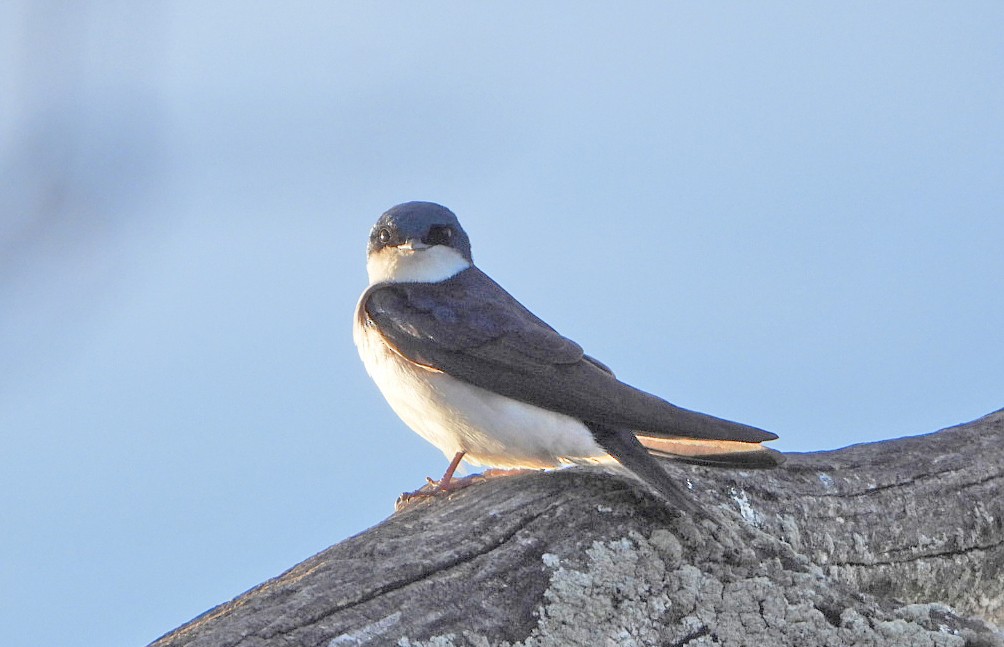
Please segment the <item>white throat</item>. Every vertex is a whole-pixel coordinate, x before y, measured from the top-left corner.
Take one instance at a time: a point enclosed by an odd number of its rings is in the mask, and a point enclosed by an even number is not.
[[[369,254],[367,260],[367,269],[370,285],[383,282],[437,282],[445,280],[470,267],[470,263],[455,249],[441,245],[435,245],[426,249],[410,250],[403,248],[387,247]]]

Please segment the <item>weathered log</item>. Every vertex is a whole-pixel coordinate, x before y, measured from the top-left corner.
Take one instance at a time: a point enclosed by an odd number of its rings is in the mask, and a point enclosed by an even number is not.
[[[1004,624],[1004,413],[1004,409],[975,421],[932,434],[854,446],[835,451],[788,455],[785,466],[772,471],[741,471],[666,464],[715,519],[696,520],[671,509],[633,480],[598,469],[578,468],[490,480],[441,499],[420,502],[368,530],[334,546],[155,641],[155,647],[311,645],[588,645],[910,645],[1004,645],[1004,635],[991,623]]]

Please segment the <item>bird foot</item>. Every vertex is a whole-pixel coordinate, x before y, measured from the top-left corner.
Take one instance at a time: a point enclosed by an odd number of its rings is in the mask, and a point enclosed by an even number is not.
[[[426,476],[427,484],[415,491],[403,493],[398,497],[395,503],[395,511],[399,511],[421,500],[425,500],[440,496],[444,496],[489,479],[504,476],[511,476],[540,471],[531,469],[501,469],[491,468],[481,473],[458,478],[453,477],[451,473],[438,481]]]
[[[435,497],[447,495],[471,485],[481,479],[480,475],[474,475],[461,478],[442,479],[438,482],[427,476],[427,484],[415,491],[402,493],[395,502],[395,510],[398,511],[415,502]]]

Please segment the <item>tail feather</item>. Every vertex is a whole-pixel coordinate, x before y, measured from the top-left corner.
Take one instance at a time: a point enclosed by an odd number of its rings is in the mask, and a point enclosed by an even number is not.
[[[630,431],[598,423],[586,422],[598,443],[602,447],[621,464],[679,508],[699,516],[704,514],[693,499],[680,484],[675,481],[659,464],[640,442],[638,438]]]
[[[757,443],[723,440],[712,440],[677,437],[673,438],[659,437],[636,434],[639,441],[652,455],[687,462],[720,467],[763,468],[772,468],[784,463],[784,457],[781,453]]]
[[[629,430],[587,420],[586,425],[592,433],[598,444],[620,463],[678,507],[698,516],[707,516],[684,487],[666,472],[655,457],[660,456],[721,467],[765,468],[780,465],[785,458],[780,453],[753,442],[657,437],[639,435]]]

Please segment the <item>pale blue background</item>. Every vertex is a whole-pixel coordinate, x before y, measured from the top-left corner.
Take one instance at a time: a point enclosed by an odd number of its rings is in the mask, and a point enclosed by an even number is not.
[[[384,208],[412,198],[439,201],[457,211],[473,240],[475,260],[523,302],[634,383],[682,405],[763,426],[782,434],[781,450],[813,450],[930,431],[1004,407],[1004,7],[1002,3],[722,3],[171,3],[7,1],[0,5],[0,642],[6,645],[139,645],[390,514],[395,495],[441,473],[446,460],[397,421],[367,378],[351,344],[350,316],[363,284],[367,230]]]

